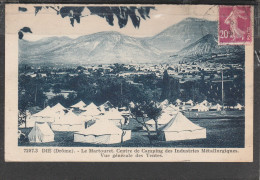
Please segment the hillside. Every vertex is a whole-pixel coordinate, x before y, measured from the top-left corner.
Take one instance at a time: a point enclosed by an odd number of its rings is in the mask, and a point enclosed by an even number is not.
[[[198,55],[217,54],[221,54],[230,53],[239,52],[243,51],[243,48],[240,46],[226,46],[228,45],[222,46],[218,45],[218,41],[217,37],[211,34],[207,34],[207,35],[203,37],[197,41],[184,48],[176,54],[178,54],[178,56],[191,56]]]
[[[180,50],[190,44],[193,43],[209,33],[213,34],[217,34],[217,22],[213,21],[209,21],[201,19],[193,18],[187,18],[180,22],[171,26],[157,35],[151,38],[147,41],[148,44],[159,49],[160,50],[164,52],[175,52]]]

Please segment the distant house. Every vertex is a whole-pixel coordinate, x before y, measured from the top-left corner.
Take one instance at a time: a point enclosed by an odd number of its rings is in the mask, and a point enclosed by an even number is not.
[[[108,73],[112,72],[112,68],[104,68],[104,73]]]
[[[44,92],[44,93],[47,97],[47,99],[50,99],[56,96],[61,95],[65,97],[63,98],[68,98],[69,94],[72,93],[77,93],[75,91],[69,90],[61,90],[61,92],[59,93],[55,93],[51,90],[50,92]]]
[[[127,72],[123,72],[119,73],[119,76],[124,77],[136,75],[143,75],[152,74],[150,72],[138,71],[139,72],[125,71]]]
[[[213,52],[211,56],[212,58],[216,58],[217,56],[217,54],[213,54]]]
[[[42,77],[47,77],[47,74],[45,73],[40,73],[39,75]]]
[[[178,73],[173,70],[169,70],[167,71],[169,75],[177,75]]]
[[[66,98],[68,98],[69,94],[73,93],[77,93],[75,91],[69,90],[60,90],[62,91],[58,94],[61,95],[62,95]]]
[[[69,76],[72,77],[78,76],[78,74],[76,73],[69,73]]]
[[[45,96],[46,94],[47,99],[50,99],[56,96],[56,94],[51,91],[49,92],[44,92]]]
[[[57,72],[56,75],[66,75],[68,73],[64,72]]]
[[[30,77],[35,78],[37,75],[38,74],[31,74]]]
[[[91,74],[88,70],[84,70],[83,73],[86,75],[90,75]]]
[[[28,72],[30,73],[25,74],[25,76],[29,76],[33,78],[37,76],[38,75],[33,72]]]
[[[126,81],[126,82],[132,85],[134,85],[142,88],[143,86],[143,84],[141,83],[136,83],[130,80]]]

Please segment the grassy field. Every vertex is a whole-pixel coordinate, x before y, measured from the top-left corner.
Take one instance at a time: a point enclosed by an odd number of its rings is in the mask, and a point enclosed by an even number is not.
[[[189,111],[185,111],[184,114],[187,118],[192,119],[220,119],[237,118],[243,118],[245,114],[244,110],[240,111],[211,111],[201,112]]]
[[[110,145],[99,145],[84,143],[79,143],[73,142],[73,132],[60,132],[54,131],[55,135],[55,142],[45,143],[30,143],[28,142],[18,145],[23,146],[50,146],[73,147],[77,147],[81,146],[90,147],[199,147],[212,148],[216,147],[221,148],[244,148],[244,130],[245,132],[244,118],[233,118],[231,119],[195,119],[191,120],[195,123],[207,129],[207,138],[205,139],[192,140],[180,141],[172,141],[166,142],[162,141],[154,140],[152,145],[150,145],[148,140],[147,133],[141,129],[141,128],[135,121],[131,121],[126,128],[128,129],[132,129],[132,135],[131,140],[122,143]],[[20,130],[27,135],[30,133],[31,128],[24,128]]]

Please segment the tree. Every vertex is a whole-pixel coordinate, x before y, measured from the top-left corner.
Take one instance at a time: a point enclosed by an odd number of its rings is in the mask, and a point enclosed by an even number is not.
[[[35,106],[44,107],[45,99],[46,101],[46,95],[42,92],[44,92],[43,88],[45,83],[40,79],[36,78],[33,78],[25,76],[19,76],[18,83],[18,110],[19,108],[18,124],[20,125],[24,123],[26,127],[27,112],[26,112],[30,106],[31,107]]]
[[[57,103],[61,103],[63,105],[67,105],[67,102],[63,95],[57,95],[59,96],[54,96],[54,97],[48,100],[48,105],[53,106],[57,104]]]
[[[19,39],[22,39],[24,35],[24,33],[32,33],[31,29],[28,27],[23,27],[23,28],[19,30],[18,35]]]
[[[169,90],[170,84],[170,78],[166,69],[164,72],[162,83],[162,89],[161,100],[167,99],[169,95],[169,91],[171,90]]]
[[[29,94],[25,93],[21,93],[19,90],[18,98],[19,96],[18,101],[18,107],[19,111],[18,118],[18,126],[22,125],[23,123],[25,124],[25,128],[26,128],[27,120],[27,110],[31,105],[32,107],[33,97]]]
[[[158,122],[157,120],[161,113],[161,108],[159,108],[155,105],[156,104],[152,102],[148,103],[145,102],[136,104],[134,107],[131,108],[131,115],[135,120],[137,122],[143,126],[145,128],[148,135],[149,143],[151,144],[153,143],[152,140],[153,139],[151,133],[150,129],[149,128],[146,123],[146,120],[147,118],[152,119],[155,121],[156,127],[157,136],[159,135],[158,126]]]
[[[67,105],[70,106],[78,102],[79,100],[77,97],[77,95],[74,91],[73,93],[69,93],[69,94],[66,100],[68,103]]]
[[[79,25],[82,17],[85,17],[91,15],[96,15],[102,18],[105,18],[107,23],[112,26],[114,26],[114,18],[118,18],[118,25],[120,28],[124,28],[127,24],[129,19],[131,20],[133,25],[135,28],[139,28],[141,20],[141,19],[145,20],[150,17],[149,15],[151,10],[156,8],[153,6],[118,6],[57,6],[53,5],[51,6],[34,6],[35,12],[35,17],[41,10],[45,9],[49,9],[54,11],[63,18],[68,17],[69,17],[70,21],[70,24],[74,27],[75,20]],[[23,33],[32,33],[31,29],[28,27],[23,27],[18,33],[19,39],[22,39],[24,35]],[[19,11],[22,12],[26,12],[27,8],[20,7]],[[84,15],[84,10],[88,11],[88,13]]]
[[[159,136],[158,121],[159,116],[161,115],[162,109],[160,107],[156,107],[158,106],[154,103],[150,103],[145,107],[145,111],[147,115],[149,118],[154,120],[155,122],[155,127],[157,135],[157,137]]]
[[[161,100],[163,100],[167,99],[173,101],[175,101],[178,97],[179,99],[180,89],[179,84],[179,80],[176,79],[169,76],[167,70],[165,70],[164,73],[162,83],[162,89]]]
[[[55,84],[53,87],[53,92],[56,93],[56,94],[61,92],[61,88],[60,84]]]

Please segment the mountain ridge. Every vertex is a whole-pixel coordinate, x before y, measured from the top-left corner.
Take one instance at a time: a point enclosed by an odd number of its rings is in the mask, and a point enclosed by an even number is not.
[[[19,63],[26,63],[88,63],[88,64],[95,63],[103,64],[120,63],[160,63],[174,61],[169,58],[171,54],[177,52],[182,56],[194,54],[192,51],[197,51],[199,47],[203,47],[203,43],[206,44],[203,51],[200,53],[208,53],[208,48],[215,48],[216,44],[211,39],[209,42],[200,40],[206,35],[211,34],[213,37],[217,35],[216,29],[217,25],[217,21],[211,21],[195,18],[187,18],[169,27],[152,37],[134,37],[125,35],[115,31],[104,31],[78,37],[74,39],[65,36],[61,37],[56,36],[42,39],[35,41],[19,40]],[[191,48],[196,42],[201,44]],[[225,48],[218,48],[221,50],[225,50]]]
[[[226,53],[239,52],[243,50],[240,46],[225,45],[225,46],[218,45],[218,40],[217,36],[210,34],[208,34],[206,35],[197,41],[184,48],[180,51],[177,54],[180,56],[186,56],[203,55],[215,53],[214,54],[222,53]]]

